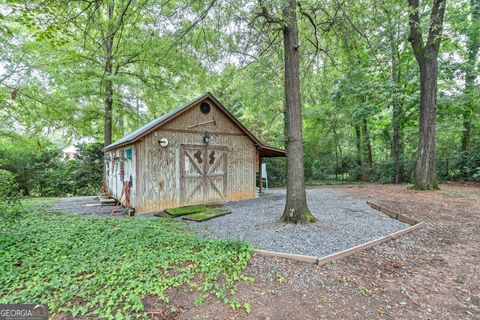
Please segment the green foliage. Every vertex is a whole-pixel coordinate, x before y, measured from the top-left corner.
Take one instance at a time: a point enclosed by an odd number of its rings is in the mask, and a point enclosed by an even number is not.
[[[0,15],[0,149],[0,167],[14,173],[22,193],[36,195],[65,195],[98,193],[100,186],[100,163],[88,159],[64,163],[58,162],[59,146],[42,141],[44,136],[70,138],[92,137],[101,140],[104,122],[105,81],[113,83],[113,136],[115,140],[199,94],[211,91],[254,133],[264,141],[278,147],[284,147],[284,115],[282,34],[276,24],[265,24],[259,2],[180,1],[116,1],[111,20],[107,17],[110,1],[100,2],[93,6],[88,2],[73,2],[68,5],[57,1],[8,2]],[[302,3],[298,18],[300,44],[305,162],[305,178],[311,183],[322,181],[368,181],[391,182],[395,174],[392,156],[393,122],[401,126],[401,160],[404,181],[411,181],[414,172],[418,139],[418,70],[408,39],[407,4],[402,0],[375,1],[369,0],[317,3],[308,0]],[[460,0],[448,3],[446,14],[447,28],[444,33],[439,61],[437,132],[437,162],[439,180],[453,179],[478,180],[479,166],[474,152],[480,148],[478,58],[475,49],[478,44],[480,23],[475,18],[475,1]],[[286,159],[267,159],[270,186],[286,185]],[[118,25],[113,42],[115,54],[110,59],[106,54],[104,37],[112,25]],[[272,17],[282,18],[282,1],[265,1]],[[468,120],[471,124],[470,147],[462,150],[462,137]],[[371,144],[373,165],[367,163],[367,136]],[[421,2],[422,21],[429,10],[431,3]],[[400,117],[393,121],[393,105],[401,105]],[[105,69],[107,61],[112,63],[112,73],[107,75]],[[392,63],[396,65],[396,79],[392,79]],[[473,81],[467,86],[465,82],[467,73]],[[359,128],[358,150],[356,132]]]
[[[17,181],[15,179],[15,175],[11,172],[6,170],[0,169],[0,202],[5,202],[8,204],[18,202],[20,198],[20,192]]]
[[[8,228],[11,223],[12,223],[21,215],[24,210],[20,202],[21,196],[15,177],[13,173],[6,170],[0,169],[0,221],[2,224],[2,228]]]
[[[78,154],[74,160],[63,161],[61,149],[46,141],[29,141],[23,138],[23,144],[11,144],[9,140],[4,141],[0,140],[0,169],[8,170],[15,175],[15,180],[19,190],[16,194],[47,196],[88,195],[100,193],[103,165],[102,143],[78,144]]]
[[[102,182],[102,178],[104,162],[103,144],[99,142],[94,143],[83,143],[76,146],[78,149],[78,153],[75,158],[75,162],[69,161],[66,164],[74,167],[72,178],[74,181],[74,187],[71,191],[71,194],[78,195],[87,195],[98,194],[100,191],[100,187]]]
[[[267,167],[267,171],[269,186],[274,187],[285,186],[287,182],[286,171],[286,160],[288,159],[282,158],[268,158],[265,160]]]
[[[103,319],[146,317],[142,300],[149,296],[156,296],[165,303],[169,302],[167,290],[184,284],[199,293],[195,302],[200,304],[212,294],[228,304],[238,305],[232,294],[239,281],[250,281],[243,272],[251,256],[251,248],[245,244],[227,241],[205,240],[186,232],[183,223],[166,218],[134,219],[107,218],[102,219],[44,212],[31,206],[29,212],[23,214],[20,220],[10,228],[10,235],[0,234],[0,303],[20,303],[28,300],[47,304],[53,314],[63,313],[76,317],[95,317]]]
[[[12,203],[0,202],[0,239],[2,234],[6,235],[10,233],[12,225],[16,223],[24,214],[28,212],[28,208],[18,202]]]
[[[444,180],[470,180],[479,181],[480,163],[480,148],[469,151],[456,153],[453,157],[447,158],[442,158],[437,160],[437,170],[439,179]]]

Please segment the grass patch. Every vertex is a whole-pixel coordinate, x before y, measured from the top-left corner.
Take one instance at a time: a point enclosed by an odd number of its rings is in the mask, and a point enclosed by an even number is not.
[[[211,210],[212,209],[204,205],[191,205],[193,206],[188,206],[176,208],[174,208],[163,210],[167,213],[173,216],[179,216],[196,213],[203,212]]]
[[[199,221],[197,222],[206,221],[212,219],[216,217],[232,213],[228,210],[219,210],[211,209],[208,211],[198,213],[190,214],[182,218],[182,219],[186,220]]]
[[[149,296],[155,296],[166,303],[170,302],[165,291],[176,286],[186,285],[199,293],[194,303],[200,304],[212,294],[235,308],[242,306],[235,299],[236,282],[251,279],[242,274],[251,256],[252,248],[244,243],[203,239],[188,232],[184,222],[167,219],[99,218],[44,212],[34,203],[8,229],[0,229],[0,304],[13,303],[47,303],[52,316],[56,314],[65,314],[78,317],[109,319],[118,318],[141,318],[146,317],[142,300]]]

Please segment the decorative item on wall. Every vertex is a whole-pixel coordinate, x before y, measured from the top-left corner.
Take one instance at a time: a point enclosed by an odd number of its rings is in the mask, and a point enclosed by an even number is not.
[[[132,160],[133,150],[132,148],[128,148],[127,150],[126,148],[124,154],[126,159],[128,160]]]
[[[195,152],[194,156],[198,163],[202,163],[203,161],[202,156],[202,152],[201,150],[197,150],[199,151]]]
[[[123,182],[124,182],[125,174],[125,164],[123,160],[123,158],[121,162],[120,160],[120,167],[119,171],[120,181]]]
[[[215,161],[215,152],[216,151],[212,150],[209,155],[209,164],[213,164]]]

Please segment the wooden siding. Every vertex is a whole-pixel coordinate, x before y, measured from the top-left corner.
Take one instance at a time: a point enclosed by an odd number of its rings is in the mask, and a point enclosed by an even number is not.
[[[210,112],[207,114],[203,114],[200,110],[200,103],[194,106],[186,112],[182,113],[162,126],[161,129],[165,130],[170,129],[188,132],[193,132],[202,133],[206,131],[212,132],[216,132],[228,135],[244,135],[246,134],[232,122],[209,98],[201,102],[206,102],[210,104],[211,108]],[[202,123],[206,123],[208,124],[198,125]],[[216,121],[214,123],[210,121]]]
[[[203,145],[203,133],[208,131],[212,139],[211,146],[226,147],[227,153],[226,195],[224,200],[227,201],[254,198],[256,193],[255,177],[256,149],[252,140],[248,137],[211,102],[211,112],[206,115],[200,112],[199,105],[193,107],[189,110],[147,135],[140,141],[135,144],[137,157],[136,202],[136,209],[138,213],[156,211],[183,205],[181,193],[181,162],[185,160],[181,155],[181,145]],[[168,146],[164,148],[157,143],[162,138],[167,138],[169,142]],[[192,197],[201,202],[202,197],[198,194]],[[212,121],[216,121],[204,125],[194,126],[200,123]],[[218,200],[212,193],[213,201]]]

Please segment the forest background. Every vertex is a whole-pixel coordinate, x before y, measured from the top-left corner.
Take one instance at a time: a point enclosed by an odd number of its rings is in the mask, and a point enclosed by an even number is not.
[[[0,178],[13,183],[23,195],[54,196],[95,194],[100,192],[103,162],[102,147],[206,91],[210,91],[260,139],[277,147],[285,147],[284,55],[281,35],[277,25],[262,22],[263,7],[275,11],[278,1],[88,0],[84,1],[8,1],[0,4]],[[409,40],[408,3],[396,0],[324,1],[307,1],[298,2],[298,18],[305,161],[305,177],[307,184],[366,182],[413,182],[419,136],[419,71]],[[478,51],[480,42],[480,0],[460,0],[447,3],[442,41],[439,56],[436,139],[436,165],[438,180],[465,180],[480,181],[480,163]],[[267,159],[270,184],[276,186],[286,185],[286,159]],[[78,147],[79,153],[74,161],[62,160],[62,149],[73,144]],[[428,20],[430,3],[423,1],[420,8],[421,18]],[[111,137],[105,128],[111,125]]]

